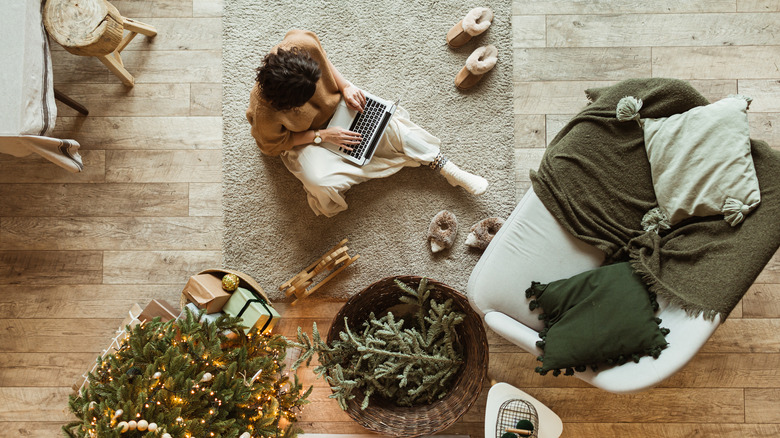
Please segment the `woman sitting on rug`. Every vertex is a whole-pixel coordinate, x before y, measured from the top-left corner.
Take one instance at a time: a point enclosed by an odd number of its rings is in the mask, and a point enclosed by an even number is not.
[[[349,108],[362,112],[366,99],[362,91],[346,80],[328,59],[316,35],[310,31],[290,30],[280,44],[271,50],[257,70],[257,81],[251,92],[250,103],[246,115],[252,127],[252,134],[263,153],[272,156],[280,155],[285,166],[301,181],[308,196],[309,205],[316,214],[330,217],[348,208],[343,194],[352,186],[369,179],[391,176],[405,166],[414,167],[424,164],[439,171],[453,186],[461,186],[474,195],[480,195],[486,191],[488,183],[484,178],[461,170],[440,153],[440,140],[409,120],[409,113],[398,107],[391,119],[371,161],[361,167],[355,165],[322,147],[317,143],[328,142],[349,148],[360,143],[360,134],[338,127],[325,128],[342,97]]]

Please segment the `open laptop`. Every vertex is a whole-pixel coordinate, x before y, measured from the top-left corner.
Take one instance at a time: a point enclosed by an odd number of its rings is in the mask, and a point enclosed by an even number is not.
[[[348,130],[362,134],[362,139],[360,144],[352,146],[353,150],[349,151],[338,145],[323,141],[322,146],[334,153],[359,166],[363,166],[370,161],[390,119],[396,110],[398,102],[391,102],[373,95],[364,91],[366,103],[363,113],[350,109],[342,98],[338,105],[336,110],[327,127],[338,126]]]

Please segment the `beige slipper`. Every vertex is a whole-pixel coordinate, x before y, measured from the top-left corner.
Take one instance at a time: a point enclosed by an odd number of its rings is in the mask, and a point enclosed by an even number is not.
[[[462,46],[468,42],[472,37],[480,34],[487,30],[491,24],[493,19],[493,13],[491,9],[483,7],[479,7],[473,9],[467,13],[465,17],[453,26],[448,32],[446,38],[447,42],[450,47],[457,48]]]
[[[490,71],[494,67],[497,62],[497,48],[492,45],[488,45],[476,49],[468,58],[465,65],[456,76],[455,81],[456,87],[463,90],[470,88],[477,84],[481,79],[483,75]]]

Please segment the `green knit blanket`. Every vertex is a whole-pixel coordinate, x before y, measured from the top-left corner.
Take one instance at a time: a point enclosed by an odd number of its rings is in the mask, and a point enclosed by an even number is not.
[[[749,288],[780,246],[780,154],[761,141],[751,140],[752,154],[761,191],[761,204],[738,227],[732,227],[720,217],[694,218],[679,224],[667,233],[644,232],[640,224],[643,215],[657,205],[641,128],[637,124],[618,122],[615,114],[617,102],[624,96],[635,96],[643,100],[642,117],[647,118],[667,117],[710,103],[687,82],[671,79],[637,79],[624,81],[610,87],[586,90],[591,103],[568,123],[550,143],[538,171],[531,173],[533,188],[545,206],[570,233],[607,253],[605,264],[628,260],[652,291],[694,315],[703,313],[708,319],[718,315],[724,320]]]

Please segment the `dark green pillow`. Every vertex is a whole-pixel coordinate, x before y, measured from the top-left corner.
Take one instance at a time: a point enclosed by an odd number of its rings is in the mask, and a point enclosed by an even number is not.
[[[545,353],[538,358],[543,364],[535,370],[543,375],[552,370],[557,377],[565,368],[565,375],[573,375],[575,371],[584,371],[588,365],[596,369],[598,364],[622,364],[630,360],[638,361],[641,356],[650,355],[656,358],[667,345],[665,337],[669,330],[658,327],[661,320],[653,316],[658,306],[653,296],[627,262],[602,267],[582,273],[568,279],[545,284],[534,282],[526,292],[527,297],[535,297],[530,304],[532,310],[540,306],[543,312],[539,319],[545,319],[545,327],[540,334],[541,340],[536,343]]]

